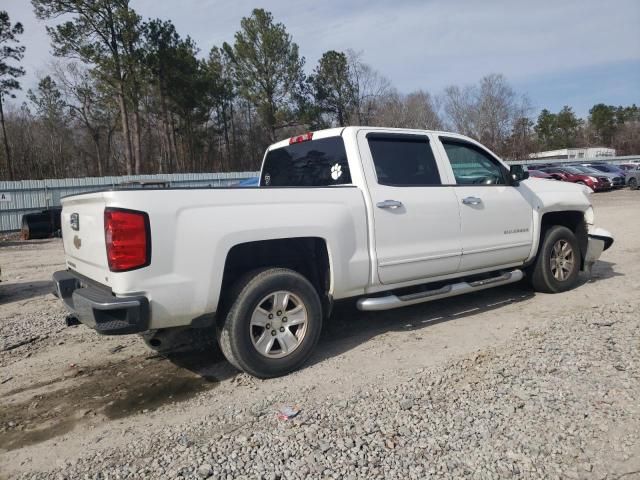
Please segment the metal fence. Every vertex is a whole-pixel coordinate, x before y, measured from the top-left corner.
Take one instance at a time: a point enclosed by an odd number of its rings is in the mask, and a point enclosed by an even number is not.
[[[99,190],[109,188],[129,182],[165,182],[174,187],[206,187],[227,186],[235,184],[245,179],[257,176],[258,172],[232,172],[230,173],[208,173],[124,176],[79,178],[70,179],[27,180],[11,182],[0,180],[0,232],[16,231],[20,229],[22,216],[27,213],[36,212],[48,207],[59,206],[61,197],[73,194]]]

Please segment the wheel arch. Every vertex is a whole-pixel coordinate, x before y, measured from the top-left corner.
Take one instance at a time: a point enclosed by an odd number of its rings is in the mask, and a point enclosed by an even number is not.
[[[294,237],[253,241],[235,245],[228,251],[225,261],[221,287],[219,305],[224,295],[243,275],[253,270],[270,267],[288,268],[299,273],[309,280],[316,290],[321,300],[324,315],[328,316],[331,310],[333,301],[331,293],[332,289],[332,275],[331,258],[327,242],[324,238],[316,237]]]
[[[582,269],[588,242],[588,226],[585,217],[585,212],[577,210],[566,210],[562,211],[554,211],[544,213],[541,218],[541,227],[539,232],[538,245],[538,251],[547,230],[554,225],[564,226],[573,232],[576,237],[580,249],[581,263],[580,268]],[[540,253],[537,251],[536,256]]]

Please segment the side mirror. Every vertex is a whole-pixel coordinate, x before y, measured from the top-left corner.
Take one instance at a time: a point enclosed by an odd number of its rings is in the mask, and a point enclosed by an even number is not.
[[[510,175],[513,180],[514,184],[516,185],[521,181],[529,178],[529,172],[521,165],[510,165]]]

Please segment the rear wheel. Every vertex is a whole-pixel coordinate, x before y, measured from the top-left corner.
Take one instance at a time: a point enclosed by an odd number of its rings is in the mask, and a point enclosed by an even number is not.
[[[530,267],[529,277],[532,285],[536,291],[548,293],[558,293],[574,288],[577,283],[581,259],[580,247],[574,233],[566,227],[556,225],[548,229],[544,234],[535,263]]]
[[[292,270],[281,268],[271,268],[253,272],[240,279],[230,293],[229,306],[222,324],[219,329],[219,341],[222,352],[231,364],[244,371],[259,378],[269,378],[284,375],[302,366],[312,353],[319,337],[322,325],[322,309],[320,299],[315,288],[304,276]]]

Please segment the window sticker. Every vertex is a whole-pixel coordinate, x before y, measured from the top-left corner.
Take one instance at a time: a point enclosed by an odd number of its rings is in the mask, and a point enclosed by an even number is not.
[[[337,163],[331,167],[331,176],[334,181],[339,179],[343,173],[341,165]]]

